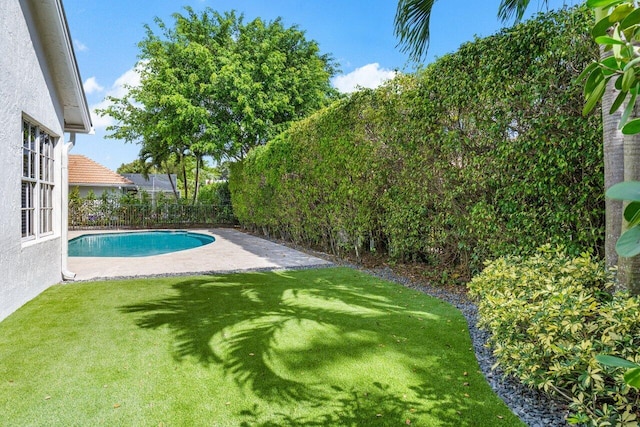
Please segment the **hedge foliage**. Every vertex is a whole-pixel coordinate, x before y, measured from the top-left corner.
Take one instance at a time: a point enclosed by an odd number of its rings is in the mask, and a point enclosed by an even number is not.
[[[469,283],[470,295],[478,297],[479,325],[492,333],[489,343],[505,373],[517,376],[524,384],[539,388],[568,402],[573,414],[569,421],[586,425],[609,426],[636,426],[640,412],[640,395],[637,389],[632,389],[623,382],[624,370],[608,368],[598,363],[595,358],[598,354],[610,354],[640,363],[640,299],[624,293],[611,294],[613,283],[602,263],[585,254],[575,257],[569,256],[563,248],[556,248],[546,245],[531,257],[512,256],[500,258],[489,264],[484,271]]]
[[[441,58],[415,74],[402,74],[379,89],[359,91],[295,125],[265,146],[256,149],[232,168],[230,186],[235,213],[243,226],[336,252],[386,251],[392,258],[405,261],[422,261],[468,277],[481,268],[482,260],[507,254],[528,252],[545,243],[564,244],[574,255],[589,247],[599,254],[603,243],[604,210],[601,118],[597,115],[582,117],[581,86],[574,79],[598,53],[588,34],[592,18],[584,8],[548,13],[490,37],[465,44],[456,52]]]

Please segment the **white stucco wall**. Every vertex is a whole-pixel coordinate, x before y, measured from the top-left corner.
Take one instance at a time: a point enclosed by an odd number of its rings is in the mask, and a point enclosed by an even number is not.
[[[1,0],[0,26],[3,30],[0,39],[0,255],[0,321],[51,285],[60,282],[63,259],[63,245],[67,243],[63,236],[61,212],[62,182],[61,170],[64,145],[63,122],[63,111],[47,64],[38,59],[44,57],[38,35],[28,28],[32,17],[25,0]],[[58,137],[55,154],[54,234],[40,240],[27,242],[23,241],[21,233],[22,123],[25,116]]]

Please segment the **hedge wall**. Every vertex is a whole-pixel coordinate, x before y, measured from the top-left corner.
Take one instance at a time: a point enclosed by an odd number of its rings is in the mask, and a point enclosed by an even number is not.
[[[600,115],[581,116],[582,94],[575,77],[599,54],[587,35],[592,18],[584,7],[542,15],[495,35],[462,45],[457,52],[443,57],[413,75],[402,75],[377,90],[362,90],[300,122],[232,167],[230,185],[235,214],[243,226],[301,244],[317,246],[336,252],[385,251],[393,259],[425,262],[468,277],[485,259],[507,254],[528,252],[545,243],[564,244],[572,254],[589,249],[601,255],[604,223],[602,132]]]

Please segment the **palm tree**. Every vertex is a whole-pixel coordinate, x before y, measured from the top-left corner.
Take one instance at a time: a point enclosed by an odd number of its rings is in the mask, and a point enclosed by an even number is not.
[[[615,184],[627,180],[639,180],[640,174],[630,170],[625,174],[625,164],[635,164],[631,156],[640,153],[638,146],[638,135],[624,137],[618,128],[622,107],[610,114],[610,109],[618,94],[611,79],[602,99],[603,129],[603,143],[605,170],[605,191]],[[411,59],[418,61],[423,57],[429,46],[429,28],[431,13],[435,0],[399,0],[395,18],[395,33],[402,51],[409,54]],[[620,263],[621,277],[620,283],[635,293],[640,293],[640,259],[619,259],[614,247],[623,227],[622,202],[615,200],[607,199],[605,209],[606,234],[605,239],[605,254],[607,267],[611,267]],[[497,16],[504,22],[511,20],[517,21],[521,20],[531,0],[501,0]],[[596,10],[596,23],[606,15],[607,10]],[[541,4],[548,7],[548,0],[543,0]],[[601,58],[608,54],[601,50]]]

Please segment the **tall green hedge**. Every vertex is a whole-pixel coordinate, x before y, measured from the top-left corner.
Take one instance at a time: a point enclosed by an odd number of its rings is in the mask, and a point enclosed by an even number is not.
[[[426,262],[467,276],[481,266],[482,260],[512,253],[525,253],[545,243],[564,244],[572,254],[591,249],[600,255],[603,242],[604,201],[601,118],[596,114],[582,118],[581,84],[575,78],[599,54],[587,35],[593,18],[583,7],[543,15],[495,35],[465,44],[455,53],[444,56],[414,75],[402,75],[378,89],[358,92],[297,124],[232,168],[230,186],[235,213],[242,225],[303,244],[314,245],[336,252],[386,251],[391,258]]]

